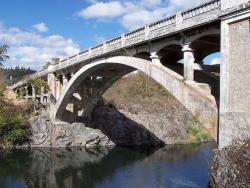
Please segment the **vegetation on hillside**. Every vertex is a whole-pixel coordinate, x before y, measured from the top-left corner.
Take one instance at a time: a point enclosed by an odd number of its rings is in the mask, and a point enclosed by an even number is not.
[[[148,116],[153,117],[152,114],[158,114],[159,118],[164,119],[168,113],[170,121],[167,122],[173,121],[172,127],[170,125],[162,123],[165,128],[159,128],[166,131],[168,126],[170,126],[169,129],[173,128],[177,130],[176,120],[181,117],[181,121],[185,121],[187,122],[181,122],[186,126],[182,128],[187,130],[187,135],[186,139],[181,138],[177,140],[177,135],[176,137],[175,144],[200,143],[206,141],[213,141],[212,137],[209,131],[202,127],[195,117],[193,117],[193,121],[187,121],[187,120],[185,113],[189,113],[187,109],[181,105],[181,103],[167,91],[167,90],[154,80],[150,78],[146,75],[140,72],[136,73],[132,73],[122,78],[111,86],[104,94],[103,96],[105,103],[109,106],[113,106],[122,111],[131,114],[135,114],[138,118],[142,114],[148,114]],[[159,126],[153,123],[158,121],[155,120],[151,120],[155,127]],[[192,126],[187,124],[193,122]],[[175,114],[177,112],[179,116]]]
[[[18,92],[18,96],[16,97],[20,98],[24,97],[26,94],[26,90],[25,88],[29,86],[30,86],[34,87],[36,94],[36,95],[40,95],[42,91],[41,92],[42,87],[44,89],[44,93],[47,93],[49,91],[49,87],[46,81],[42,79],[38,78],[36,79],[31,79],[29,80],[24,84],[23,85],[16,88]]]
[[[34,73],[37,72],[29,68],[26,68],[17,66],[13,68],[6,68],[0,69],[0,80],[4,81],[5,82],[9,85],[13,84],[19,81],[25,77],[26,76]]]
[[[8,80],[8,74],[5,74],[9,72],[13,73],[11,69],[0,69],[0,147],[12,146],[13,145],[23,142],[28,134],[28,131],[25,120],[25,110],[22,108],[13,104],[5,98],[5,96],[7,89],[7,85],[5,81]],[[4,66],[3,65],[9,57],[8,58],[7,51],[8,47],[7,45],[4,45],[0,46],[0,66]],[[20,73],[19,69],[15,69],[15,71]]]
[[[28,128],[26,124],[25,117],[26,113],[24,108],[10,103],[10,102],[5,99],[6,85],[5,83],[1,82],[0,83],[0,147],[12,146],[13,145],[23,142],[28,134]]]
[[[169,102],[174,101],[174,98],[168,91],[155,81],[146,75],[141,72],[137,72],[139,73],[132,73],[122,78],[111,86],[103,95],[104,99],[107,103],[111,103],[118,108],[122,106],[131,102],[132,103],[137,103],[144,102],[148,100],[155,100]]]

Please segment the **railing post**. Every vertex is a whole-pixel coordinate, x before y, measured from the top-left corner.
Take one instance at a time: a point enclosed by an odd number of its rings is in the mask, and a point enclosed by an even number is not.
[[[124,34],[122,34],[121,37],[121,43],[122,47],[124,47],[126,42],[126,39]]]
[[[182,14],[181,12],[177,12],[176,17],[176,25],[177,29],[181,28],[182,26],[183,21]]]
[[[148,38],[150,34],[150,29],[149,25],[146,25],[144,29],[145,37],[145,39],[149,39]]]
[[[88,56],[91,57],[92,53],[92,51],[90,47],[88,51]]]
[[[106,53],[107,51],[107,46],[106,42],[103,42],[103,52]]]

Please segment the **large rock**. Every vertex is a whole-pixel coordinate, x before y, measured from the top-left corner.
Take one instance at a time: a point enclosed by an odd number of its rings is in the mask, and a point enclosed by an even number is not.
[[[126,115],[127,117],[136,122],[143,125],[143,126],[166,144],[173,144],[177,141],[182,140],[187,140],[189,135],[188,136],[188,131],[195,128],[199,127],[199,123],[197,123],[191,113],[187,111],[184,107],[178,104],[173,104],[165,103],[161,101],[149,101],[145,100],[144,103],[136,104],[137,103],[122,106],[120,111]]]
[[[84,123],[77,123],[69,124],[63,123],[51,124],[51,121],[46,120],[46,116],[42,115],[38,115],[40,116],[34,118],[30,120],[31,129],[30,146],[35,147],[61,147],[78,146],[82,146],[86,147],[102,145],[115,145],[106,135],[104,135],[101,131],[97,129],[86,127]]]
[[[232,145],[224,148],[220,150],[215,151],[213,159],[210,165],[209,174],[210,172],[210,184],[212,188],[249,188],[250,186],[250,140],[243,143],[236,143],[236,142]]]

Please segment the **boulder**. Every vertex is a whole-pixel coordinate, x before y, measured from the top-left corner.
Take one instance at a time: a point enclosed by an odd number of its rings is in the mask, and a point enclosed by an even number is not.
[[[250,140],[243,142],[236,142],[234,143],[230,146],[226,147],[221,150],[214,151],[214,155],[210,165],[209,171],[210,179],[210,186],[213,188],[227,187],[228,188],[249,188],[250,186]]]

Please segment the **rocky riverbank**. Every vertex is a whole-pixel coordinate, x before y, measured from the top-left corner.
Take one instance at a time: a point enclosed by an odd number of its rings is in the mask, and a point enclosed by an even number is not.
[[[215,151],[214,154],[213,160],[211,162],[209,171],[210,177],[210,186],[213,188],[249,188],[250,186],[250,140],[243,142],[236,142],[231,145],[220,150]]]
[[[159,112],[147,112],[149,109],[150,104],[147,104],[143,107],[138,104],[137,109],[132,106],[138,113],[136,114],[130,109],[123,108],[120,112],[113,106],[101,104],[93,110],[90,121],[75,122],[71,124],[60,122],[52,124],[47,117],[46,111],[40,111],[39,115],[29,120],[31,133],[29,145],[33,147],[65,147],[82,146],[87,147],[96,146],[111,145],[134,146],[148,145],[153,146],[160,146],[166,144],[173,144],[178,142],[176,141],[186,141],[188,144],[190,137],[195,135],[201,140],[195,140],[198,142],[205,141],[210,138],[200,134],[200,125],[194,121],[192,116],[180,110],[180,108],[175,108],[171,107],[172,115],[168,113],[169,108],[163,108],[159,103],[157,108],[163,111]],[[154,104],[158,104],[155,101]]]
[[[47,117],[45,113],[41,114],[34,118],[30,119],[31,130],[32,134],[29,145],[33,147],[66,147],[81,146],[85,147],[115,145],[129,146],[152,145],[163,145],[163,142],[156,137],[149,131],[142,126],[135,122],[129,119],[125,116],[114,109],[109,107],[101,106],[102,107],[97,107],[93,113],[94,120],[90,122],[77,122],[72,124],[62,123],[53,124],[45,117]]]

